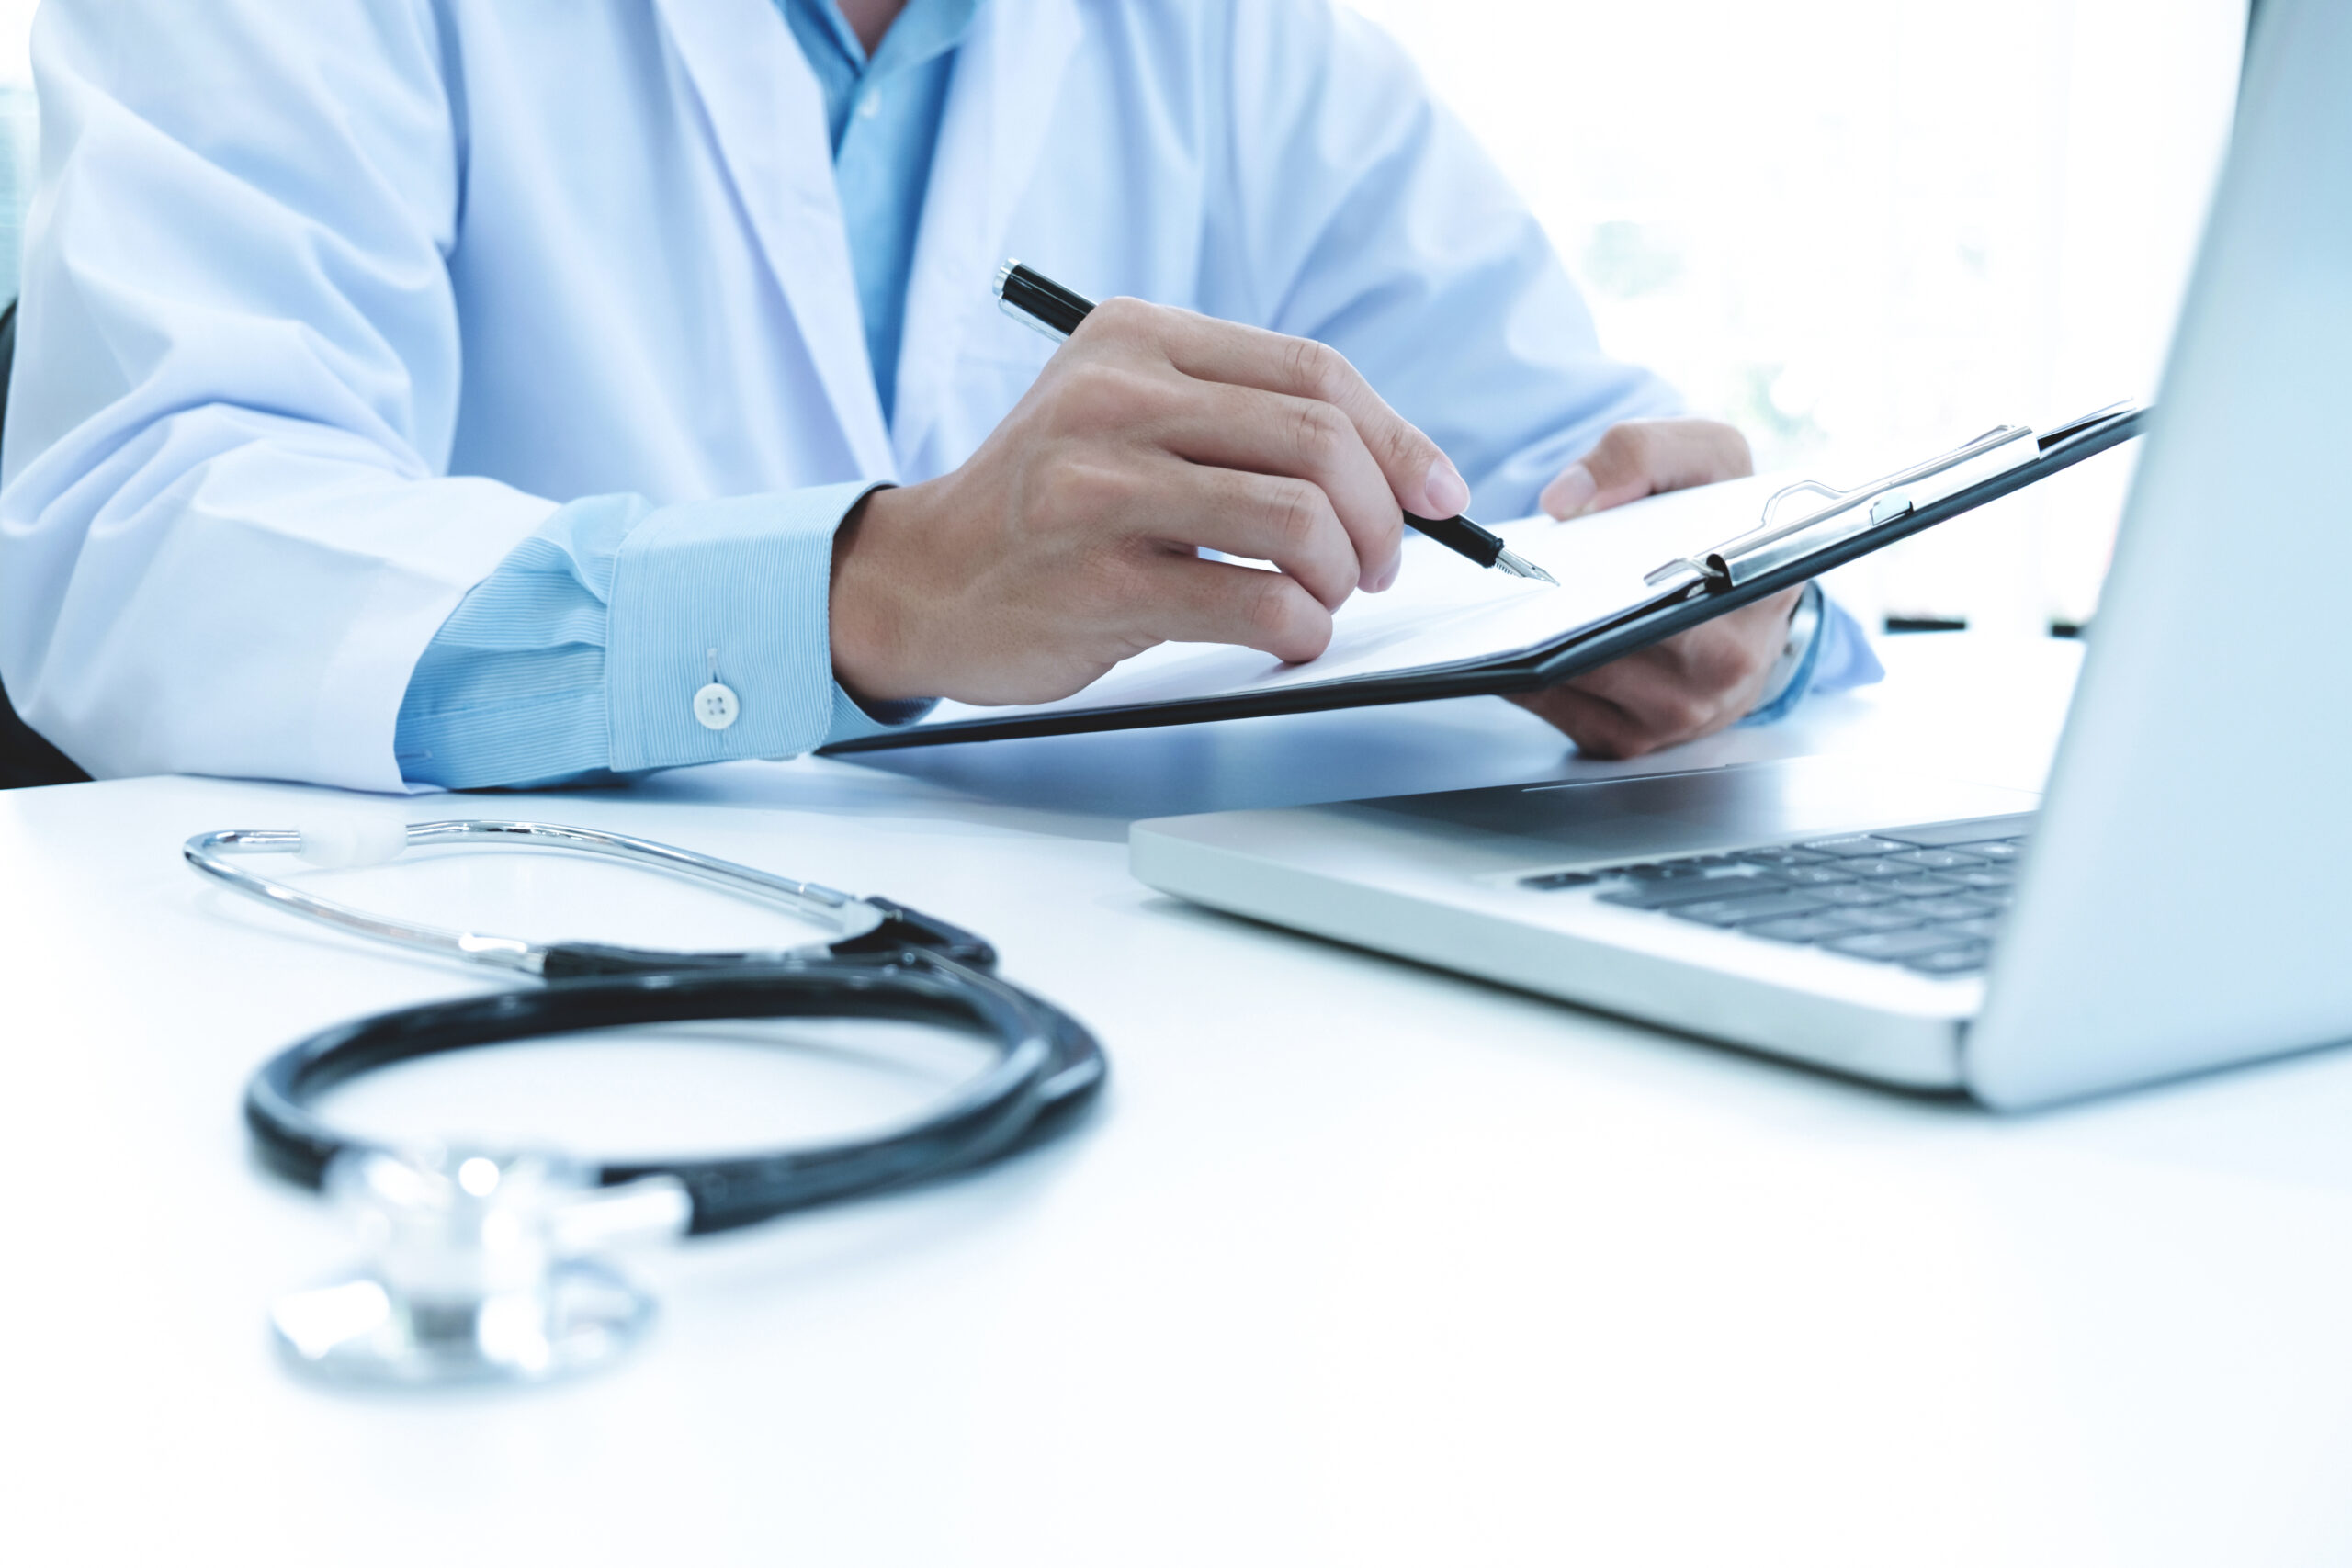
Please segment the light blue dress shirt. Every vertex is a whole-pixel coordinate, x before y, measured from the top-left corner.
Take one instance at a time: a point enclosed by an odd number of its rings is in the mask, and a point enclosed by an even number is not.
[[[731,759],[783,757],[913,720],[929,704],[857,705],[831,677],[828,603],[833,531],[873,486],[855,481],[760,496],[656,506],[638,495],[597,495],[561,507],[463,600],[429,645],[410,680],[396,725],[395,758],[410,784],[458,788],[592,783],[651,769]],[[776,0],[823,91],[840,197],[871,362],[886,418],[891,411],[911,256],[956,54],[981,0],[910,0],[870,60],[832,0]],[[1787,684],[1748,720],[1776,719],[1809,693],[1877,679],[1878,664],[1859,627],[1835,605],[1825,605],[1817,634]],[[716,679],[739,694],[739,717],[724,729],[705,729],[676,696]],[[719,652],[693,646],[718,607],[729,624],[764,628]],[[611,637],[616,602],[631,636]]]
[[[856,705],[832,678],[827,611],[833,531],[872,485],[854,483],[659,508],[632,494],[589,497],[560,508],[463,600],[425,650],[408,685],[396,727],[395,755],[408,782],[453,788],[589,783],[653,768],[733,758],[786,756],[914,719],[929,704]],[[777,0],[823,91],[845,226],[874,375],[887,418],[892,407],[908,276],[956,49],[980,0],[910,0],[870,61],[832,0]],[[730,645],[725,664],[700,670],[685,615],[662,616],[661,606],[707,603],[715,595],[748,601],[740,623],[774,626],[771,637]],[[725,730],[704,729],[675,697],[717,678],[742,699],[739,718]],[[616,591],[635,602],[637,637],[616,643],[608,635]]]

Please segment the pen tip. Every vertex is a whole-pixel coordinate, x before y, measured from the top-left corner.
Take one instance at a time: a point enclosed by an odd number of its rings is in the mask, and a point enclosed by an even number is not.
[[[1497,568],[1515,576],[1539,581],[1551,586],[1559,586],[1557,580],[1544,569],[1506,548],[1498,553],[1494,564]]]

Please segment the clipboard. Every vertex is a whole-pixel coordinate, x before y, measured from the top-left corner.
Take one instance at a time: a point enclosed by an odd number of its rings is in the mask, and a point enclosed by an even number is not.
[[[2037,482],[2141,434],[2148,409],[2120,402],[2039,433],[2020,425],[2002,425],[1938,457],[1846,491],[1809,479],[1784,486],[1766,499],[1755,525],[1706,548],[1671,557],[1640,577],[1641,587],[1621,606],[1508,654],[1411,666],[1332,680],[1296,680],[1272,687],[1212,691],[1161,700],[1087,702],[1111,677],[1060,703],[1000,710],[975,709],[824,747],[827,754],[1174,725],[1536,690],[1565,680],[1821,574]],[[1283,667],[1290,675],[1313,674],[1310,665]]]

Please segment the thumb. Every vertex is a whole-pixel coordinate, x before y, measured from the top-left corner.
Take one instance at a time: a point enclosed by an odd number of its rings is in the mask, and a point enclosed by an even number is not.
[[[1632,420],[1611,427],[1586,457],[1566,469],[1543,492],[1540,504],[1554,517],[1566,518],[1606,509],[1657,493],[1747,475],[1752,471],[1752,459],[1745,438],[1733,427],[1709,419]]]

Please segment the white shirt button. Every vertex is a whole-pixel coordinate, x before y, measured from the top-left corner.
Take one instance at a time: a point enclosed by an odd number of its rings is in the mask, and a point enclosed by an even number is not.
[[[861,118],[873,118],[880,112],[880,95],[877,89],[871,89],[862,96],[857,106],[857,112]]]
[[[695,717],[704,728],[715,731],[727,729],[735,722],[740,713],[739,699],[731,688],[721,682],[713,682],[701,688],[695,695],[693,701]]]

